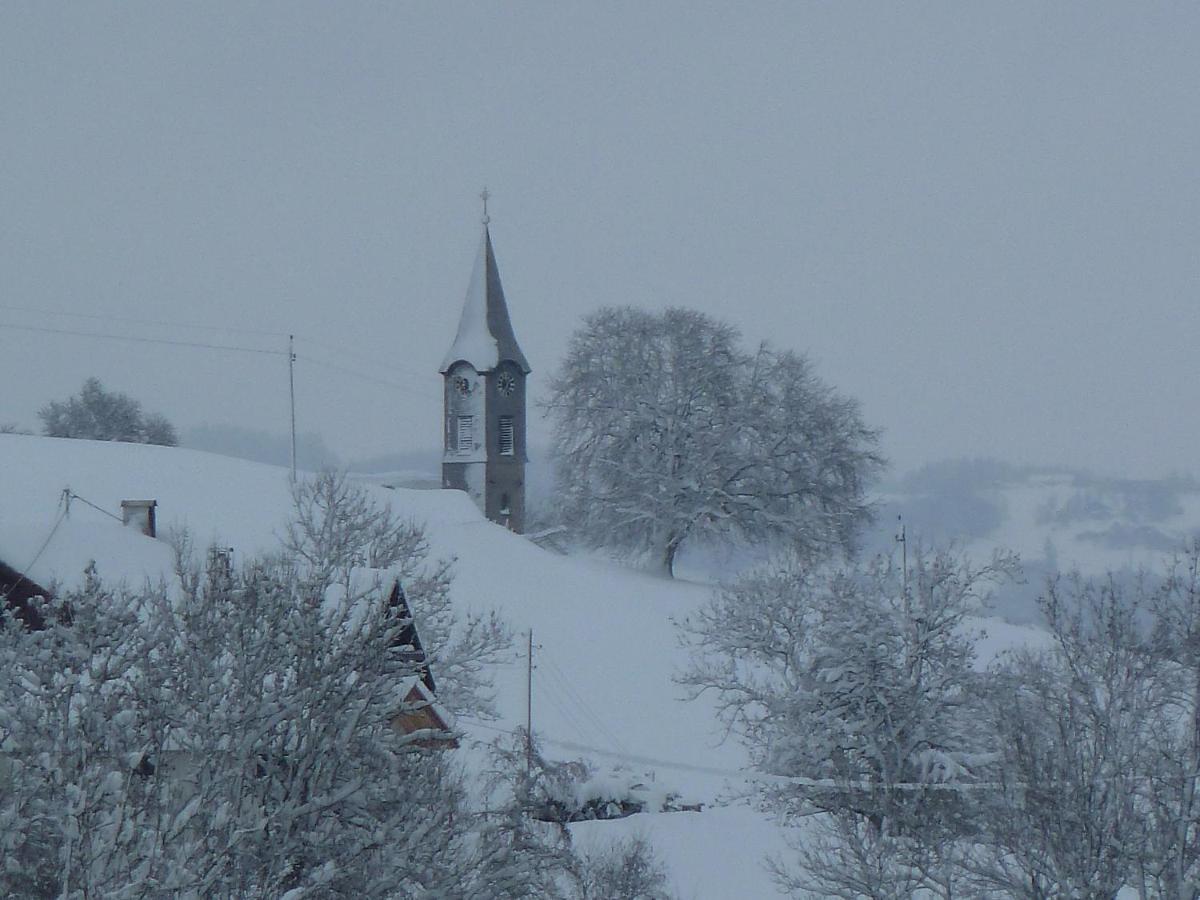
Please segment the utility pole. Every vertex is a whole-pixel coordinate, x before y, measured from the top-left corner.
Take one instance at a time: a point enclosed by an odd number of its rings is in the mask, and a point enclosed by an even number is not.
[[[907,553],[906,527],[901,514],[897,516],[900,523],[900,532],[895,536],[895,540],[902,545],[902,567],[903,589],[907,597],[908,584]]]
[[[528,634],[527,657],[527,710],[526,733],[526,772],[527,784],[531,776],[533,747],[532,746],[532,695],[533,647],[533,631],[531,626]]]
[[[296,466],[296,433],[295,410],[294,367],[296,356],[294,352],[294,335],[289,335],[288,353],[289,367],[289,383],[291,415],[291,478],[294,483],[297,477]]]

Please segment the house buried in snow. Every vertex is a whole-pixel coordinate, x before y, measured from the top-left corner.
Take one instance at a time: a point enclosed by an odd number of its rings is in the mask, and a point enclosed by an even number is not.
[[[26,577],[0,559],[0,608],[7,608],[11,610],[16,619],[32,630],[45,627],[45,618],[40,607],[42,599],[50,596],[50,591],[46,588]]]
[[[531,369],[515,338],[497,266],[485,213],[479,247],[456,336],[439,369],[444,379],[444,451],[442,469],[442,487],[466,491],[488,519],[523,534],[525,526],[526,379]]]
[[[109,585],[140,589],[144,584],[178,586],[174,548],[158,538],[163,509],[168,510],[167,531],[185,523],[197,542],[236,541],[252,555],[276,549],[284,511],[291,507],[287,474],[280,470],[175,448],[17,435],[0,435],[0,605],[31,630],[47,626],[46,599],[82,588],[91,569]],[[405,733],[429,732],[422,745],[454,748],[451,717],[436,700],[434,679],[408,602],[398,578],[383,582],[393,615],[403,624],[394,643],[400,659],[412,666],[397,686],[404,703],[393,724]],[[208,565],[220,564],[228,574],[232,552],[209,553]],[[121,500],[149,489],[169,501],[162,507],[154,500]],[[79,490],[61,487],[68,481]]]

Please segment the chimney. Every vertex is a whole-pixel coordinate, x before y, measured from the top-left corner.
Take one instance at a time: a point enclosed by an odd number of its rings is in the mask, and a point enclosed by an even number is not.
[[[156,512],[157,500],[126,500],[121,502],[122,518],[123,524],[137,528],[145,535],[152,538],[156,538]]]

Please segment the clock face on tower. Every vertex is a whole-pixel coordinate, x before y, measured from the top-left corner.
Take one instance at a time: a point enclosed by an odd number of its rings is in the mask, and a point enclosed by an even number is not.
[[[515,376],[509,372],[502,372],[497,379],[497,389],[502,396],[511,396],[515,391],[517,384]]]

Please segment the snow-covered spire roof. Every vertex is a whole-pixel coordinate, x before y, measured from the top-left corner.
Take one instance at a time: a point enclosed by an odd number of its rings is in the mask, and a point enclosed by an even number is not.
[[[478,253],[467,292],[456,337],[445,357],[439,371],[444,374],[459,360],[468,362],[479,372],[493,371],[501,362],[510,361],[528,375],[531,369],[518,344],[513,331],[493,250],[487,223],[485,219]]]

